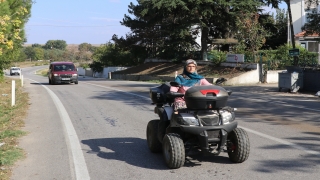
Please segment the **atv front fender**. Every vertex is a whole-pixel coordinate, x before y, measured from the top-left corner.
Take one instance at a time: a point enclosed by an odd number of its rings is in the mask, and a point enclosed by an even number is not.
[[[181,130],[184,132],[190,133],[191,134],[198,135],[205,131],[218,130],[224,130],[228,133],[232,131],[233,129],[237,128],[237,122],[236,121],[229,123],[230,124],[215,126],[194,126],[180,125]]]

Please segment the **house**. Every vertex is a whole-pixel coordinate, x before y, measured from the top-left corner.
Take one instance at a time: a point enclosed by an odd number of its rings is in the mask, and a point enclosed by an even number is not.
[[[298,44],[304,47],[309,51],[311,52],[315,52],[319,53],[320,51],[320,45],[317,39],[320,37],[316,34],[311,35],[307,36],[304,36],[304,32],[301,29],[302,26],[309,21],[308,17],[308,13],[311,13],[315,8],[320,14],[320,6],[315,5],[315,4],[310,6],[310,10],[308,10],[307,0],[290,0],[291,5],[292,19],[294,32],[295,36],[294,35],[296,44]],[[290,33],[288,30],[288,41],[290,41]],[[320,63],[320,55],[318,58],[318,63]]]

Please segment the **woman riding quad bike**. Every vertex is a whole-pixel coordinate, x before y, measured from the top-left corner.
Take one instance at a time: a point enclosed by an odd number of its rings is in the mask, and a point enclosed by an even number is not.
[[[165,83],[158,87],[150,88],[150,97],[155,107],[154,112],[159,115],[159,119],[150,121],[147,126],[147,141],[150,151],[156,153],[162,151],[166,163],[169,168],[179,168],[184,165],[186,155],[189,150],[196,149],[206,154],[218,155],[223,151],[228,152],[229,157],[232,162],[239,163],[244,162],[249,157],[250,147],[249,139],[247,133],[242,129],[237,127],[237,123],[235,120],[235,113],[233,108],[226,106],[228,97],[232,93],[219,86],[210,84],[205,82],[201,76],[197,76],[197,80],[190,81],[189,73],[195,75],[196,71],[191,72],[187,71],[185,67],[185,72],[180,76],[186,75],[189,79],[185,80],[178,76],[175,82]],[[215,82],[220,84],[226,80],[223,77]],[[196,66],[195,60],[192,64]],[[191,63],[186,63],[186,67]],[[192,85],[185,87],[188,84]],[[205,83],[201,84],[203,80]]]

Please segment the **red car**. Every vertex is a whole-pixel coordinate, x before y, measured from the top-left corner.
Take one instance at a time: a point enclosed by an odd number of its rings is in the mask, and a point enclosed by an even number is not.
[[[77,84],[78,84],[78,74],[77,70],[75,66],[72,62],[53,62],[51,63],[50,64],[48,74],[49,84],[72,83]]]

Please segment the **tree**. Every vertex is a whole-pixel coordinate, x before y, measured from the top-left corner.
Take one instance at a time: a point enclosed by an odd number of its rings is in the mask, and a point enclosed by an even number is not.
[[[264,29],[269,31],[271,35],[266,37],[266,42],[262,48],[263,49],[275,49],[280,46],[286,43],[287,43],[288,22],[288,18],[286,10],[276,9],[276,15],[266,15],[265,18],[259,18],[262,19],[260,22]]]
[[[302,28],[306,33],[305,32],[305,36],[309,35],[316,34],[320,35],[320,15],[317,11],[317,9],[313,9],[308,15],[309,22],[305,24]],[[317,4],[315,5],[319,5],[319,0],[306,0],[307,2],[307,7],[310,11],[312,5]]]
[[[93,50],[92,46],[93,47],[91,44],[87,43],[82,43],[78,46],[78,50],[82,52],[89,52],[87,51],[94,52],[91,50]]]
[[[35,52],[34,53],[34,48],[30,46],[24,48],[24,53],[28,59],[33,60],[34,60],[34,56]]]
[[[99,47],[98,48],[93,54],[92,57],[94,62],[99,62],[104,66],[131,66],[133,65],[132,58],[132,53],[131,55],[130,51],[121,49],[113,43],[109,42]]]
[[[99,61],[93,61],[89,66],[93,71],[93,73],[98,72],[102,72],[103,70],[103,64]]]
[[[238,31],[237,35],[236,33],[236,37],[239,41],[239,44],[237,45],[238,51],[245,50],[249,50],[252,54],[252,55],[263,46],[266,41],[266,38],[269,34],[269,32],[264,29],[259,22],[259,14],[257,13],[241,13],[239,17],[237,19],[237,23],[236,23]]]
[[[87,43],[83,43],[79,45],[78,48],[79,52],[77,52],[77,59],[79,60],[83,60],[87,61],[91,60],[91,58],[93,47],[91,44]]]
[[[63,56],[65,52],[65,51],[58,49],[48,49],[44,51],[44,59],[52,61],[65,61],[65,58],[64,60]]]
[[[44,58],[44,50],[43,49],[39,47],[35,47],[34,49],[33,47],[34,55],[33,59],[38,60],[43,60]]]
[[[31,47],[37,47],[42,48],[42,45],[35,43],[36,44],[32,44]]]
[[[18,55],[16,60],[20,62],[25,61],[27,58],[26,54],[24,53],[23,49],[20,49],[19,54],[20,55]]]
[[[3,69],[8,68],[13,60],[18,57],[20,53],[20,49],[23,43],[26,41],[25,38],[24,26],[28,19],[30,15],[30,11],[32,4],[32,0],[1,0],[0,3],[0,76],[4,75],[3,74]]]
[[[297,48],[296,47],[295,45],[294,32],[292,20],[291,3],[291,1],[289,0],[260,0],[263,2],[267,5],[272,5],[272,7],[277,8],[278,8],[280,3],[283,2],[285,2],[287,4],[289,20],[291,36],[291,41],[293,49]],[[298,65],[299,61],[297,56],[294,56],[294,63],[293,63],[294,65]],[[318,0],[307,0],[310,2],[318,2]]]
[[[131,35],[127,35],[126,39],[122,38],[124,37],[118,38],[118,36],[117,35],[113,35],[112,40],[119,50],[126,51],[130,52],[131,56],[129,62],[126,64],[137,65],[143,63],[148,56],[148,51],[146,47],[139,43],[138,38],[135,36]]]
[[[208,49],[207,45],[211,43],[214,38],[225,38],[232,37],[236,30],[234,27],[238,12],[256,12],[261,5],[261,2],[257,0],[239,1],[221,0],[222,1],[208,0],[205,1],[201,0],[152,0],[148,1],[142,0],[138,0],[138,5],[130,4],[129,7],[129,13],[136,18],[126,15],[121,24],[130,28],[132,32],[131,37],[136,37],[136,44],[147,48],[149,55],[158,57],[171,55],[172,56],[178,52],[185,52],[189,50],[193,50],[199,46],[195,41],[196,36],[201,36],[201,51],[203,55],[203,59],[206,59],[206,54]]]
[[[46,49],[53,49],[66,50],[67,45],[66,41],[62,40],[50,40],[48,41],[47,41],[43,48]]]

